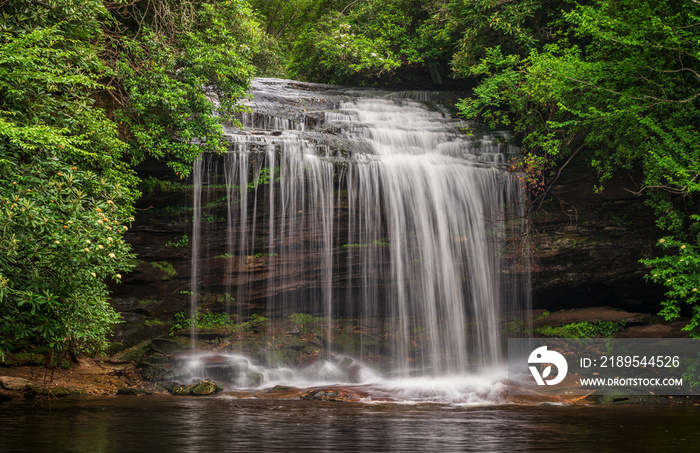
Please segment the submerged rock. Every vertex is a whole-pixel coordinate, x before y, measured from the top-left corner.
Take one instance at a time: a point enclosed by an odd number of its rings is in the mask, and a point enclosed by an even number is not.
[[[116,395],[125,396],[133,396],[150,395],[153,393],[146,390],[139,388],[135,388],[123,387],[125,388],[121,388],[117,391]]]
[[[355,402],[360,400],[360,396],[356,394],[344,390],[328,389],[315,389],[301,395],[300,398],[304,400],[316,400],[338,402]]]
[[[196,384],[192,385],[182,385],[174,384],[169,389],[173,395],[182,396],[202,396],[211,395],[223,391],[221,387],[214,382],[207,380],[203,380]]]

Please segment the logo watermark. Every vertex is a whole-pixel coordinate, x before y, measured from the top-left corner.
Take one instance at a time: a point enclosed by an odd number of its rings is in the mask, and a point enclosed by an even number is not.
[[[547,350],[547,346],[541,346],[532,351],[528,359],[529,369],[535,379],[536,383],[541,386],[546,385],[555,385],[561,383],[565,378],[568,371],[568,363],[563,355],[556,351]],[[552,369],[552,365],[548,365],[542,370],[541,375],[537,366],[532,366],[532,364],[553,364],[557,369],[557,376],[551,379],[545,380],[551,373]]]
[[[591,394],[626,395],[700,395],[700,339],[612,339],[608,338],[580,339],[537,338],[533,339],[508,339],[509,394],[587,395]]]

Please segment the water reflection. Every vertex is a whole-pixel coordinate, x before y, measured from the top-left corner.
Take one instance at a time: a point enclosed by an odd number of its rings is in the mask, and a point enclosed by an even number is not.
[[[431,404],[416,405],[327,403],[312,401],[264,400],[221,398],[126,397],[67,399],[54,402],[51,409],[33,406],[27,401],[14,401],[0,406],[0,452],[191,452],[364,451],[580,452],[626,452],[697,451],[700,440],[697,424],[700,408],[691,406],[638,406],[540,407],[502,406],[467,407]]]

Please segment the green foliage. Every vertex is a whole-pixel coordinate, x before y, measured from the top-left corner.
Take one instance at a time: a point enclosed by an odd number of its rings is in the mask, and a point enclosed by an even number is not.
[[[293,38],[294,33],[308,24],[313,22],[318,19],[325,12],[329,12],[326,4],[330,2],[315,0],[250,0],[251,7],[262,17],[266,33],[277,38],[282,38],[289,43]]]
[[[266,185],[270,183],[272,174],[279,175],[280,170],[279,166],[274,168],[272,173],[268,167],[262,167],[257,177],[254,178],[254,180],[248,183],[248,190],[251,191],[256,190],[259,185]],[[280,182],[280,176],[276,176],[273,182]],[[226,199],[223,203],[225,204]]]
[[[231,315],[224,313],[217,313],[205,311],[197,311],[194,321],[195,329],[214,329],[232,332],[254,332],[259,331],[267,320],[267,318],[256,314],[252,314],[247,321],[240,323],[237,322],[237,315]],[[175,315],[175,319],[170,331],[170,335],[192,328],[193,321],[192,317],[187,315],[183,312],[180,312]]]
[[[693,306],[693,318],[687,329],[693,334],[700,321],[697,293],[699,273],[697,255],[700,244],[700,141],[700,84],[700,42],[697,38],[700,3],[662,0],[658,2],[597,0],[568,9],[560,16],[544,23],[545,34],[531,27],[520,28],[513,39],[493,41],[477,59],[457,58],[452,60],[458,73],[481,78],[473,96],[458,105],[466,119],[486,122],[489,126],[513,128],[522,141],[526,155],[513,167],[525,174],[535,207],[565,167],[574,159],[588,160],[603,181],[620,170],[644,170],[644,180],[640,191],[657,215],[658,225],[669,233],[660,243],[668,256],[642,261],[653,268],[648,279],[666,285],[668,290],[662,313],[668,320],[678,318],[682,304]],[[503,4],[496,8],[520,8],[533,2],[523,2],[519,5]],[[531,40],[523,39],[521,31],[533,34]]]
[[[503,323],[501,329],[501,334],[508,337],[525,336],[529,336],[530,332],[525,328],[525,321],[515,318],[512,319]]]
[[[667,320],[674,320],[680,317],[682,306],[687,305],[692,307],[692,314],[691,321],[683,328],[697,338],[700,334],[696,329],[700,326],[700,295],[698,291],[700,287],[700,252],[697,245],[688,244],[670,237],[659,239],[659,244],[663,249],[667,250],[667,254],[659,258],[643,260],[644,264],[654,268],[644,278],[664,285],[669,288],[666,294],[667,300],[662,303],[663,308],[660,314]]]
[[[0,208],[3,213],[0,217],[0,351],[24,348],[30,345],[47,346],[57,352],[95,352],[105,345],[105,337],[119,317],[108,304],[106,280],[120,281],[120,272],[129,268],[130,250],[122,238],[133,213],[135,176],[120,160],[125,148],[118,138],[115,126],[95,104],[92,94],[108,71],[97,56],[96,42],[102,37],[98,19],[106,13],[100,1],[78,2],[56,1],[53,8],[17,1],[4,10],[3,34],[0,40]]]
[[[700,387],[700,353],[698,353],[695,358],[690,358],[686,360],[688,361],[686,370],[682,377],[687,382],[689,382],[691,390]]]
[[[265,32],[258,51],[255,55],[253,60],[261,76],[286,78],[286,65],[290,49],[301,32],[308,24],[317,22],[324,13],[328,12],[334,2],[322,0],[250,0],[250,5],[261,20]]]
[[[278,253],[260,252],[257,253],[253,255],[254,258],[269,257],[278,256]]]
[[[595,321],[593,322],[584,322],[572,323],[559,327],[554,327],[548,326],[536,328],[534,332],[537,336],[566,338],[582,338],[609,337],[615,333],[623,330],[627,323],[623,321],[618,322],[608,321]]]
[[[112,11],[121,38],[109,44],[115,51],[113,65],[119,79],[123,97],[123,108],[115,111],[123,132],[131,148],[131,157],[136,163],[149,158],[164,159],[180,176],[189,174],[192,161],[202,152],[220,152],[227,148],[221,125],[222,119],[234,122],[232,115],[241,109],[240,100],[244,97],[254,70],[251,60],[263,35],[246,1],[232,0],[224,2],[195,2],[158,0],[133,2],[126,6],[117,6]],[[139,21],[136,28],[133,17]]]
[[[118,282],[134,261],[123,235],[132,219],[138,180],[130,165],[148,159],[165,159],[179,174],[187,174],[192,160],[202,151],[225,150],[220,123],[237,110],[254,71],[250,62],[263,35],[245,1],[142,0],[104,3],[97,0],[52,0],[44,2],[15,0],[3,3],[0,40],[0,211],[0,351],[45,346],[56,352],[91,353],[101,349],[111,328],[120,319],[108,303],[108,280]]]
[[[230,315],[223,313],[215,313],[198,311],[195,318],[195,327],[198,329],[213,329],[236,325],[236,315]],[[192,327],[192,318],[183,312],[178,312],[175,316],[175,321],[170,331],[171,335],[176,332],[187,329]]]
[[[149,176],[141,180],[140,185],[141,190],[146,194],[152,194],[157,191],[163,192],[181,190],[179,191],[190,190],[191,186],[186,185],[179,182],[159,179],[152,176]]]
[[[430,73],[434,83],[442,84],[437,65],[446,63],[445,57],[447,48],[443,51],[442,46],[449,46],[440,32],[441,23],[438,5],[442,2],[420,2],[413,0],[382,0],[370,2],[350,2],[341,11],[330,12],[304,31],[294,45],[290,62],[290,70],[293,76],[309,80],[333,83],[346,83],[370,85],[391,80],[392,84],[409,81],[414,72]]]
[[[169,241],[163,246],[166,247],[183,248],[188,246],[189,244],[189,238],[187,235],[183,235],[180,239],[174,242],[170,241]]]
[[[537,320],[546,318],[550,316],[551,314],[547,309],[536,318],[535,319]]]
[[[555,39],[560,28],[558,23],[563,9],[568,9],[568,2],[564,0],[527,0],[515,2],[498,2],[491,0],[453,0],[448,3],[443,35],[458,35],[449,40],[458,40],[457,47],[452,57],[452,65],[457,75],[469,77],[473,74],[473,69],[481,64],[489,52],[496,48],[505,55],[510,55],[521,58],[527,56],[530,51],[541,48]]]
[[[236,256],[236,255],[228,253],[224,254],[218,255],[213,258],[217,259],[226,259],[235,258]]]
[[[305,313],[294,313],[289,315],[289,319],[300,326],[318,323],[327,321],[327,318],[319,317],[315,317],[312,315]]]
[[[314,80],[326,81],[332,83],[347,83],[375,78],[400,66],[400,61],[384,39],[368,37],[361,33],[355,33],[351,24],[341,18],[320,23],[317,29],[306,32],[297,43],[294,50],[294,55],[291,65],[292,72],[298,77]]]

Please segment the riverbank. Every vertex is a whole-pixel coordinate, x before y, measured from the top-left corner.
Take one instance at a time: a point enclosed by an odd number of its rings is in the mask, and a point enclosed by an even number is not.
[[[104,395],[114,395],[121,389],[128,388],[151,389],[155,385],[142,379],[134,363],[112,363],[88,358],[84,358],[67,368],[56,368],[50,369],[42,366],[28,365],[0,367],[0,397],[13,398],[26,396],[35,397],[61,397],[71,395],[93,396]]]

